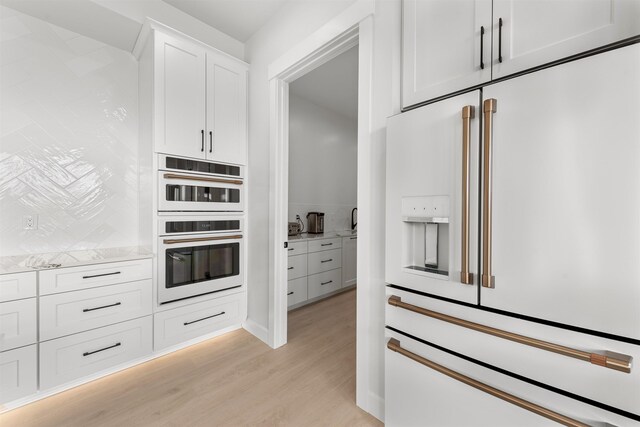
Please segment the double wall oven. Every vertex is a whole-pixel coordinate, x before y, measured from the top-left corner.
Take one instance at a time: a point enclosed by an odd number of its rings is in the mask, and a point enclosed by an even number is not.
[[[243,168],[239,166],[178,158],[164,155],[160,157],[158,217],[158,302],[162,304],[243,286],[245,276],[244,267]]]

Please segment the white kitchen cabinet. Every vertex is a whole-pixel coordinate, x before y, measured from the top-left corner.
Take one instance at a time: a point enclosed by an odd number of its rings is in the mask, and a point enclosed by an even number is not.
[[[311,299],[337,291],[341,288],[342,273],[340,268],[320,273],[308,276],[308,298]]]
[[[4,351],[23,346],[34,344],[37,340],[37,303],[36,298],[28,298],[30,299],[17,300],[9,302],[0,303],[0,351]]]
[[[307,276],[296,279],[290,280],[288,282],[288,289],[287,293],[288,307],[298,304],[307,300],[308,299]]]
[[[12,401],[33,394],[37,392],[38,379],[37,366],[37,345],[31,345],[26,347],[0,353],[0,404]]]
[[[403,7],[402,103],[404,107],[490,81],[491,77],[491,40],[492,4],[491,0],[429,0],[404,0]]]
[[[357,236],[342,237],[342,272],[343,276],[342,283],[342,288],[354,285],[357,283]]]
[[[34,297],[36,296],[37,278],[37,272],[24,272],[20,273],[16,273],[0,275],[0,302],[6,302],[14,300]]]
[[[542,0],[493,0],[493,53],[493,80],[505,76],[640,34],[640,2],[633,0],[582,0],[578,1]]]

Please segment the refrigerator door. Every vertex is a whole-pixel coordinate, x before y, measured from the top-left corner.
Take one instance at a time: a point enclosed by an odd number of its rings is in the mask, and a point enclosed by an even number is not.
[[[491,184],[484,191],[491,199],[491,213],[482,217],[482,229],[489,218],[491,231],[482,238],[490,238],[490,251],[485,250],[487,240],[482,241],[483,265],[488,259],[496,288],[481,288],[481,305],[634,339],[640,339],[640,45],[636,44],[489,86],[483,92],[484,100],[496,99],[496,112],[491,115],[493,123],[492,132],[482,132],[492,144]]]
[[[424,292],[471,303],[477,303],[477,198],[479,109],[480,93],[475,91],[395,116],[388,120],[387,135],[386,248],[386,279],[388,283],[411,288]]]

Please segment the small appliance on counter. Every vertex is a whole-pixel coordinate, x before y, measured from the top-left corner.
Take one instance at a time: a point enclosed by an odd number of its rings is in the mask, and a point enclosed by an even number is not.
[[[309,212],[306,217],[308,224],[307,232],[311,234],[320,234],[324,233],[324,213],[320,212]]]
[[[302,230],[301,229],[301,224],[298,222],[288,222],[288,236],[295,236],[300,234]]]

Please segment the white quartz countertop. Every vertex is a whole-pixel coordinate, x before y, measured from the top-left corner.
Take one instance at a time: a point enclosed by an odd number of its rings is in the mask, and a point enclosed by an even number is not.
[[[31,271],[87,265],[111,262],[141,259],[152,258],[153,254],[148,250],[140,247],[121,247],[119,248],[93,249],[89,250],[73,251],[52,253],[34,254],[0,257],[0,274],[4,274]]]
[[[312,240],[333,238],[340,237],[346,237],[357,236],[357,230],[346,230],[342,231],[327,232],[320,234],[316,234],[302,233],[298,235],[294,236],[288,236],[288,242],[307,241]]]

